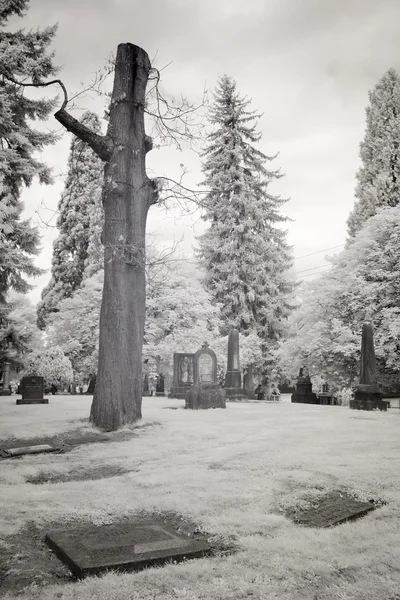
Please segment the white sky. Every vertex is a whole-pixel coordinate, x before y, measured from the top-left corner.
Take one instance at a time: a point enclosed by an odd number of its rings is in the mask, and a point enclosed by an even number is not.
[[[178,97],[181,93],[194,100],[201,97],[204,86],[213,90],[218,76],[225,73],[236,78],[240,92],[252,98],[252,107],[264,113],[259,125],[263,133],[260,149],[269,155],[280,153],[270,167],[281,168],[285,175],[272,190],[290,199],[282,211],[294,221],[288,224],[288,242],[294,246],[295,258],[344,244],[346,236],[346,220],[354,201],[355,174],[359,166],[358,150],[364,131],[368,92],[391,65],[400,71],[400,2],[396,0],[70,0],[33,0],[26,18],[18,20],[18,27],[41,27],[59,22],[59,29],[54,45],[56,63],[61,66],[60,75],[71,93],[79,91],[81,82],[87,83],[121,42],[131,42],[143,47],[159,68],[173,61],[163,73],[163,89]],[[156,232],[167,247],[184,236],[182,248],[187,254],[204,226],[194,217],[179,218],[152,208],[148,230]],[[181,162],[190,166],[192,184],[201,182],[198,159],[187,151],[183,153],[153,150],[148,156],[148,163],[154,174],[176,176]],[[39,207],[42,202],[55,211],[62,188],[62,177],[57,177],[54,187],[35,185],[24,193],[26,212],[37,222],[37,209],[44,220],[52,214]],[[60,142],[43,153],[43,159],[54,168],[54,174],[65,173],[70,139],[65,134]],[[55,230],[42,228],[42,251],[37,264],[49,269]],[[313,256],[295,260],[297,272],[324,264],[324,252]],[[36,302],[49,277],[49,272],[37,280],[31,299]],[[98,108],[104,104],[88,99],[81,102],[82,108]],[[58,124],[51,118],[49,127],[58,128]]]

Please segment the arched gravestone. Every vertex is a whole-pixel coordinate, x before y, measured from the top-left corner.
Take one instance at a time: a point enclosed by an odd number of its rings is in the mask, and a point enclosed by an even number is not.
[[[193,409],[226,408],[224,391],[219,385],[217,381],[217,359],[215,353],[209,348],[206,342],[202,347],[194,356],[194,387],[186,393],[185,404],[185,408]]]

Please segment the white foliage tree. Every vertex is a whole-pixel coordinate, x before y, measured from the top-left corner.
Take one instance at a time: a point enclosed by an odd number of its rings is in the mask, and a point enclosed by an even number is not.
[[[267,156],[254,146],[262,138],[257,129],[258,114],[248,110],[249,100],[241,97],[237,91],[235,81],[226,75],[219,81],[209,116],[213,130],[207,137],[207,146],[203,154],[204,185],[209,191],[204,200],[206,207],[205,218],[210,224],[209,229],[199,238],[201,259],[206,273],[205,283],[215,302],[221,305],[222,330],[225,334],[234,326],[243,335],[253,332],[260,338],[265,358],[264,371],[270,371],[268,364],[272,349],[282,334],[283,324],[290,311],[289,298],[292,288],[285,275],[291,264],[290,250],[286,241],[286,233],[281,227],[285,220],[279,211],[285,200],[273,194],[270,189],[271,182],[281,177],[278,170],[269,170],[266,165],[274,158]]]

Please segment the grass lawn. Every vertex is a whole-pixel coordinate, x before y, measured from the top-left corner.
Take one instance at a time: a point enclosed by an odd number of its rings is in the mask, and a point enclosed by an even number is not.
[[[226,410],[182,411],[183,401],[160,398],[143,398],[143,419],[135,429],[112,434],[110,441],[77,446],[63,454],[46,454],[0,461],[0,591],[0,596],[7,599],[42,600],[58,599],[137,600],[163,599],[202,600],[278,599],[283,600],[400,600],[400,411],[393,409],[385,413],[351,411],[345,407],[317,406],[284,403],[262,404],[229,403]],[[49,527],[80,523],[113,523],[133,516],[141,511],[179,513],[207,532],[236,545],[236,551],[130,574],[110,574],[74,582],[61,562],[48,550],[42,549],[42,562],[36,562],[35,553]],[[15,397],[0,397],[0,440],[36,439],[95,431],[86,421],[92,399],[84,396],[50,396],[50,405],[15,406]],[[293,524],[286,512],[336,489],[349,490],[362,499],[379,499],[387,503],[362,519],[326,529],[308,528]]]

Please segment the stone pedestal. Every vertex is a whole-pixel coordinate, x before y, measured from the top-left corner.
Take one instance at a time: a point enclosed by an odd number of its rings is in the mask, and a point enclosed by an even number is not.
[[[349,405],[351,409],[372,411],[370,410],[378,410],[387,411],[388,403],[382,399],[383,396],[378,387],[373,385],[364,385],[360,384],[355,391],[354,398],[350,401]]]
[[[213,383],[202,383],[195,386],[187,392],[185,402],[185,408],[197,410],[199,409],[220,408],[226,408],[225,390],[223,390],[217,383],[211,382]]]
[[[233,329],[229,332],[228,339],[227,372],[225,378],[224,386],[226,399],[231,401],[247,399],[247,397],[242,387],[239,354],[239,333],[237,329]]]
[[[378,383],[377,376],[376,361],[374,349],[372,324],[369,322],[365,322],[362,328],[361,353],[360,370],[360,379],[353,397],[349,404],[350,409],[363,410],[381,410],[386,411],[388,404],[382,400],[383,396]]]

